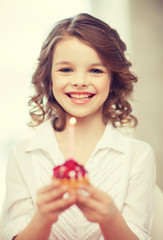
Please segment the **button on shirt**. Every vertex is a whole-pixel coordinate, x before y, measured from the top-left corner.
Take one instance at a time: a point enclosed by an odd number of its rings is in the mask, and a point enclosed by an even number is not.
[[[146,143],[124,135],[110,124],[107,124],[103,135],[97,144],[93,152],[87,162],[85,167],[89,174],[90,182],[96,187],[110,195],[124,218],[129,227],[137,236],[141,240],[145,240],[150,239],[150,231],[152,223],[153,213],[153,200],[155,181],[155,164],[153,151],[150,146]],[[65,160],[59,148],[50,119],[42,124],[32,137],[15,145],[10,154],[7,169],[6,192],[6,198],[4,206],[4,210],[2,240],[10,240],[26,227],[37,209],[36,202],[36,193],[38,189],[50,183],[52,175],[52,171],[55,166],[62,164]],[[89,222],[77,207],[78,206],[74,205],[61,214],[57,222],[53,225],[49,239],[52,240],[87,240],[91,239],[96,240],[104,240],[98,224]]]

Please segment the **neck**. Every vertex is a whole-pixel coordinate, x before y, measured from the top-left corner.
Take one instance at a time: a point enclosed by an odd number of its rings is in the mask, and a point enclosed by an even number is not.
[[[93,115],[82,118],[80,118],[76,117],[76,123],[74,127],[74,139],[73,143],[74,153],[74,157],[80,164],[85,165],[100,138],[101,138],[103,134],[105,129],[105,125],[102,119],[102,116],[98,115],[92,116]],[[70,157],[68,152],[68,148],[69,130],[70,130],[68,122],[71,116],[67,116],[67,121],[66,128],[61,132],[56,132],[57,141],[58,141],[60,148],[60,149],[63,154],[65,159],[67,159]]]
[[[93,116],[89,116],[82,118],[76,117],[75,131],[75,135],[80,137],[81,139],[83,135],[85,138],[86,134],[88,136],[89,134],[94,135],[100,135],[100,137],[103,133],[105,128],[105,123],[103,121],[102,116],[98,116],[100,115],[92,117]],[[71,116],[68,116],[67,118],[67,122],[66,129],[68,125],[68,122]]]

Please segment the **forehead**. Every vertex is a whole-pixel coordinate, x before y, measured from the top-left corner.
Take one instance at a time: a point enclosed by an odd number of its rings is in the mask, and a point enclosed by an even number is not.
[[[96,50],[91,46],[86,43],[75,37],[66,37],[58,42],[55,47],[53,54],[53,61],[70,61],[68,60],[75,61],[94,61],[92,62],[97,61],[101,63],[102,63],[102,61],[99,56]]]

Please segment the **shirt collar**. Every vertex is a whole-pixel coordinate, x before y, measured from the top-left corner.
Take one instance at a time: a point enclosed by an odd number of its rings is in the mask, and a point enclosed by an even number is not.
[[[50,152],[50,150],[54,148],[54,144],[58,144],[57,143],[54,131],[52,126],[52,122],[51,119],[45,122],[39,127],[36,130],[36,131],[30,139],[29,144],[26,150],[28,153],[28,151],[32,151],[38,149],[42,149],[47,151]]]
[[[114,127],[113,126],[111,123],[108,123],[106,126],[104,133],[102,137],[97,146],[99,148],[109,148],[113,149],[122,153],[125,153],[126,151],[127,141],[127,137],[120,132],[120,130]]]
[[[59,147],[56,139],[54,131],[52,126],[52,122],[53,121],[49,120],[42,124],[30,140],[29,144],[26,150],[27,151],[32,151],[37,149],[41,149],[45,150],[50,153],[55,146]],[[111,123],[107,123],[105,130],[102,137],[99,141],[96,147],[97,147],[98,149],[109,148],[113,149],[122,153],[126,153],[126,146],[127,137],[124,136],[117,128],[113,127]]]

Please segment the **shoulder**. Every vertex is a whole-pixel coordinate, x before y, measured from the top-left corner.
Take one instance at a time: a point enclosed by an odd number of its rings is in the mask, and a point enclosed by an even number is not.
[[[147,142],[142,140],[135,137],[134,134],[131,133],[130,128],[129,130],[124,128],[125,129],[116,129],[116,131],[118,131],[120,136],[121,136],[122,141],[125,141],[129,148],[134,151],[134,150],[139,151],[151,151],[152,149],[151,145]]]
[[[126,137],[128,144],[128,150],[134,158],[148,159],[146,160],[150,161],[150,159],[153,161],[155,157],[154,156],[154,151],[152,147],[149,143],[142,140],[137,139],[133,137],[126,136]]]
[[[142,166],[146,167],[148,164],[148,167],[155,169],[155,155],[153,149],[150,144],[144,141],[137,139],[136,138],[126,134],[125,132],[113,127],[109,127],[107,135],[108,139],[110,143],[109,145],[123,154],[124,158],[123,157],[125,163],[130,165],[131,166],[136,169],[138,167]]]
[[[32,130],[29,136],[27,137],[23,137],[25,138],[15,144],[14,145],[11,150],[11,154],[19,154],[19,155],[27,153],[37,149],[40,149],[45,147],[44,145],[48,144],[48,138],[49,140],[52,136],[54,137],[52,125],[50,120],[49,120],[45,122],[40,126]]]
[[[151,178],[155,181],[156,175],[156,166],[154,150],[150,144],[146,142],[127,135],[116,129],[117,134],[117,138],[120,138],[119,143],[123,145],[123,162],[125,167],[128,166],[129,168],[130,176],[144,176],[143,179],[146,178],[146,179]]]
[[[135,154],[138,155],[142,154],[145,152],[153,152],[153,150],[150,144],[144,141],[137,139],[134,137],[126,133],[128,132],[123,129],[121,129],[113,127],[111,124],[108,124],[104,135],[104,141],[107,142],[107,145],[123,153],[128,153],[131,155]]]
[[[130,158],[130,160],[131,164],[134,169],[135,172],[137,168],[146,169],[148,165],[148,168],[152,170],[153,172],[156,167],[155,166],[155,155],[154,151],[152,147],[149,143],[142,140],[136,139],[135,137],[129,136],[123,133],[119,132],[120,136],[121,134],[121,139],[125,144],[126,150],[125,155],[126,153],[126,157]]]
[[[138,154],[145,152],[143,153],[148,152],[153,152],[153,148],[152,147],[149,143],[131,136],[123,136],[125,139],[127,143],[129,150],[135,154],[136,152],[137,154],[140,153]]]

